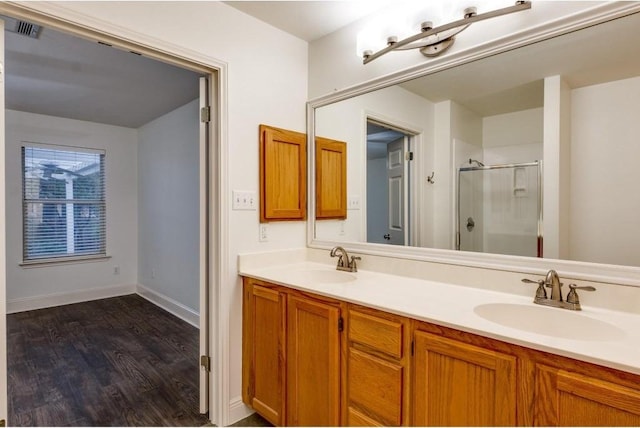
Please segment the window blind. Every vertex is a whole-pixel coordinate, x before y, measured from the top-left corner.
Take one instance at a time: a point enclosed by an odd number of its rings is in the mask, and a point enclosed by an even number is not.
[[[23,193],[23,257],[25,261],[81,256],[106,255],[106,214],[104,168],[105,152],[87,151],[71,149],[45,148],[39,146],[23,146],[22,151]]]

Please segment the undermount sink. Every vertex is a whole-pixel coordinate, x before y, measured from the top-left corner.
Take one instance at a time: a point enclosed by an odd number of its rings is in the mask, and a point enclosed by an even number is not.
[[[592,341],[613,341],[623,339],[626,334],[615,325],[568,310],[541,306],[501,303],[477,305],[473,311],[479,316],[489,321],[508,327],[547,336],[577,340]]]
[[[325,269],[311,269],[307,270],[302,270],[289,272],[289,276],[307,282],[311,282],[325,284],[344,283],[354,281],[357,279],[356,275],[353,273],[335,270]]]

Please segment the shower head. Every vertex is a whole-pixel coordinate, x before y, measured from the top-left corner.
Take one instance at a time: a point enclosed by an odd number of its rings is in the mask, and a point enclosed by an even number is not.
[[[469,164],[473,164],[474,163],[479,167],[484,167],[485,165],[481,162],[477,160],[469,158]]]

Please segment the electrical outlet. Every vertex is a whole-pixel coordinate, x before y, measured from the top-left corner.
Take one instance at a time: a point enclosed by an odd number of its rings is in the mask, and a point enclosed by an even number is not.
[[[113,270],[113,274],[115,275],[119,275],[120,273],[120,267],[116,265],[117,266],[114,266]]]
[[[232,193],[232,210],[256,210],[257,203],[257,199],[256,192],[252,191],[242,191],[234,190]]]
[[[346,235],[345,234],[345,221],[340,221],[339,231],[339,235],[342,236]]]
[[[348,199],[348,209],[355,210],[359,210],[360,208],[360,196],[350,196]]]
[[[260,224],[259,227],[259,242],[267,242],[268,240],[268,229],[266,224]]]

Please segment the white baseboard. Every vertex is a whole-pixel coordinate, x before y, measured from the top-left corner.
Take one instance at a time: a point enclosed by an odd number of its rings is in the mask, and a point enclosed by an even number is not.
[[[88,301],[132,294],[136,292],[136,284],[123,284],[106,287],[60,293],[8,300],[6,308],[6,313],[14,313],[45,308]]]
[[[253,409],[244,404],[241,397],[237,397],[230,400],[229,407],[229,418],[228,425],[235,423],[249,416],[255,412]]]
[[[177,301],[145,286],[141,284],[137,284],[135,292],[139,295],[157,306],[158,306],[199,329],[199,319],[200,321],[199,313]]]

